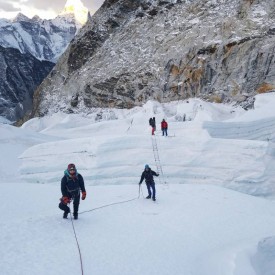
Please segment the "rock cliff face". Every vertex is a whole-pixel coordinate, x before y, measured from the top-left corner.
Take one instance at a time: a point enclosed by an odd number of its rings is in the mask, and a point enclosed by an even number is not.
[[[13,121],[22,116],[28,111],[32,110],[32,99],[34,90],[42,81],[47,75],[55,64],[48,61],[40,61],[38,60],[30,54],[21,54],[19,50],[10,48],[4,48],[0,46],[0,65],[1,69],[0,74],[0,114],[10,120]]]
[[[49,112],[55,112],[60,110],[74,112],[86,112],[92,107],[111,107],[126,108],[142,104],[149,99],[155,99],[164,102],[192,97],[198,97],[217,102],[245,102],[257,93],[268,92],[275,89],[275,65],[274,61],[275,39],[275,2],[267,0],[165,0],[106,0],[103,5],[74,39],[51,73],[37,90],[34,97],[35,105],[32,116],[42,116]]]

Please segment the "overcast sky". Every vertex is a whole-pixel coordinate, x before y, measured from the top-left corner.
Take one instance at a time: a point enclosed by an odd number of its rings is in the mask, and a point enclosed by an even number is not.
[[[63,9],[65,5],[67,0],[0,0],[0,18],[13,18],[20,12],[29,17],[34,17],[32,16],[37,15],[43,19],[48,19],[56,17]],[[81,0],[85,7],[93,14],[102,4],[105,0]]]

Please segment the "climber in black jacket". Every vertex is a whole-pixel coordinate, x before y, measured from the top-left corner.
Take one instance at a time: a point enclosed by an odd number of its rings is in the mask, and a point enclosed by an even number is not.
[[[158,176],[160,175],[152,170],[151,169],[147,163],[145,166],[145,169],[142,174],[141,177],[139,184],[140,186],[144,179],[145,179],[146,184],[148,191],[148,195],[146,198],[146,199],[150,199],[152,196],[152,200],[155,201],[156,199],[156,195],[155,184],[153,176]],[[152,188],[152,193],[151,191]]]
[[[81,198],[83,201],[86,197],[86,192],[84,182],[82,175],[78,173],[76,168],[74,164],[69,164],[67,169],[64,171],[64,175],[61,181],[61,189],[62,197],[60,200],[59,208],[64,211],[63,218],[65,218],[66,219],[71,210],[67,204],[69,204],[73,199],[73,205],[74,211],[73,213],[74,219],[78,219],[78,212],[80,200],[80,190],[82,193]]]

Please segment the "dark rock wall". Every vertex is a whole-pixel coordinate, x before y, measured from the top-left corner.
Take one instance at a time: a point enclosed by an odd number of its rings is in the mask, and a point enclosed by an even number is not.
[[[18,50],[10,48],[4,48],[0,46],[0,64],[1,68],[0,79],[0,115],[5,117],[12,121],[16,120],[32,109],[32,99],[34,91],[37,87],[49,73],[55,64],[47,61],[40,61],[29,54],[21,54]]]

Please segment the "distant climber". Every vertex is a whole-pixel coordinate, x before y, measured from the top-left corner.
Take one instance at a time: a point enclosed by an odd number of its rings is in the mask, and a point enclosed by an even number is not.
[[[81,200],[85,200],[86,196],[86,192],[84,182],[82,175],[78,173],[76,168],[74,164],[69,164],[67,168],[64,172],[64,175],[61,181],[61,186],[62,198],[60,199],[59,208],[64,211],[63,218],[67,219],[69,212],[70,214],[70,209],[68,205],[72,200],[73,202],[73,213],[74,219],[78,219],[78,212],[80,200],[80,190],[82,193]]]
[[[166,135],[167,137],[168,124],[165,120],[164,118],[161,123],[162,136]]]
[[[152,128],[153,120],[151,117],[149,120],[149,124]]]
[[[156,129],[156,126],[155,117],[149,119],[149,124],[152,128],[152,134],[153,136]]]
[[[152,196],[152,200],[155,201],[156,199],[156,195],[155,184],[153,176],[159,176],[159,174],[150,169],[149,165],[147,163],[145,166],[145,169],[142,174],[141,177],[139,184],[140,185],[141,185],[144,179],[148,190],[148,197],[147,195],[146,199],[151,199]],[[152,188],[152,193],[151,191]]]
[[[255,103],[256,99],[257,98],[253,97],[252,102],[252,109],[255,109]]]

